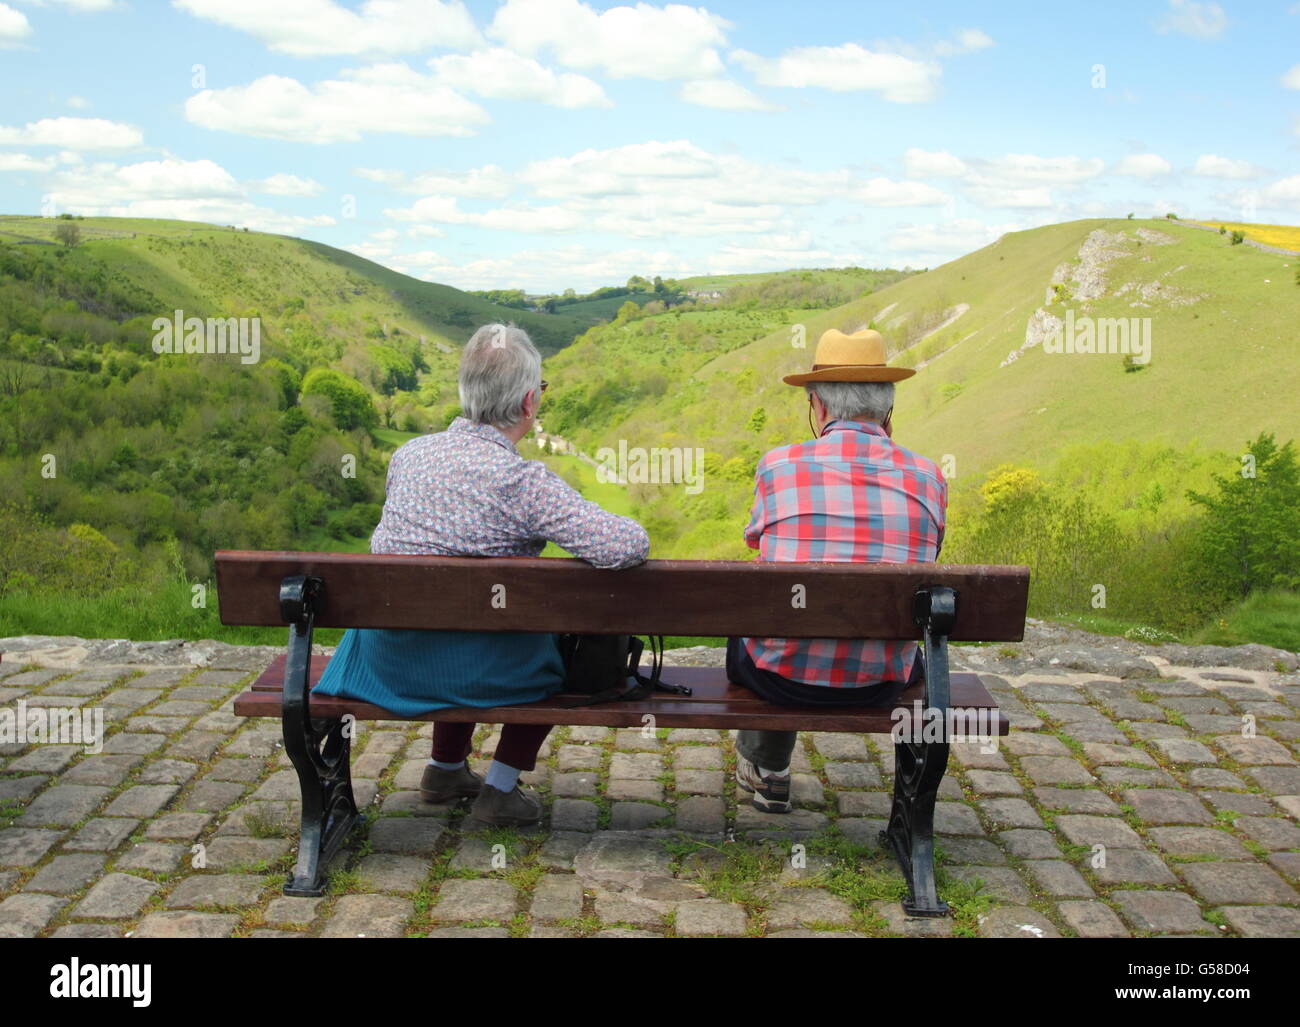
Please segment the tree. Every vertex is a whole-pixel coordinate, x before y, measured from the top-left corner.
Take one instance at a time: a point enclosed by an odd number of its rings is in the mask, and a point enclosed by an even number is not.
[[[61,222],[55,229],[55,237],[63,246],[69,248],[77,246],[81,240],[80,227],[70,222]]]
[[[373,428],[378,420],[369,392],[357,381],[338,371],[319,367],[310,371],[303,379],[301,393],[303,397],[320,395],[329,401],[333,419],[338,426],[347,430],[359,427]]]
[[[1273,434],[1261,433],[1242,456],[1240,470],[1228,476],[1214,475],[1216,494],[1186,493],[1191,501],[1205,508],[1207,515],[1200,525],[1198,557],[1204,578],[1231,598],[1243,598],[1255,590],[1274,587],[1295,588],[1300,584],[1300,536],[1295,529],[1295,511],[1300,502],[1300,470],[1291,441],[1279,447]]]

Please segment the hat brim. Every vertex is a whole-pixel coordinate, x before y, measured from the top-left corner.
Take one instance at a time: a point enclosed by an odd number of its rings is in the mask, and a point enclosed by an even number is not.
[[[911,368],[863,365],[831,368],[784,376],[783,380],[786,384],[798,386],[814,382],[894,382],[904,380],[915,375],[916,371]]]

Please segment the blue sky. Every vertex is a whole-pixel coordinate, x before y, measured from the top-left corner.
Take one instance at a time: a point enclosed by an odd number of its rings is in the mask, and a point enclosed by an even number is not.
[[[465,288],[587,289],[638,274],[671,276],[808,266],[933,266],[993,241],[1005,231],[1088,216],[1163,215],[1300,224],[1300,3],[1182,0],[1055,5],[1038,2],[886,4],[852,2],[661,4],[531,0],[465,3],[430,0],[2,0],[0,9],[0,212],[176,217],[289,233],[344,247],[407,273]]]

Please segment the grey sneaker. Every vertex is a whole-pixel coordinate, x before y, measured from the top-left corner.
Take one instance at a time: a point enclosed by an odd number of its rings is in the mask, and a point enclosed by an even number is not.
[[[455,770],[447,770],[431,765],[427,765],[422,776],[419,789],[421,798],[424,802],[438,804],[461,798],[478,796],[484,783],[482,777],[470,770],[467,764]]]
[[[737,754],[736,780],[739,786],[747,792],[753,793],[752,805],[760,811],[775,814],[792,812],[792,804],[790,796],[791,780],[788,772],[784,775],[761,776],[756,765]]]
[[[541,821],[542,809],[540,801],[517,786],[512,792],[507,793],[485,783],[471,810],[466,827],[523,827],[537,824]]]

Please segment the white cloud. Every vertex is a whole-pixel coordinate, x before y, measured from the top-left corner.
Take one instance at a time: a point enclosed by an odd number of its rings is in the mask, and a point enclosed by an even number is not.
[[[386,55],[415,52],[436,47],[461,50],[481,43],[481,37],[461,0],[365,0],[356,11],[332,0],[173,0],[174,6],[197,17],[253,35],[273,51],[303,58],[333,55]]]
[[[845,168],[807,171],[728,154],[713,153],[685,140],[640,143],[529,162],[515,172],[507,172],[494,165],[468,171],[429,173],[412,177],[381,170],[360,168],[359,175],[410,192],[422,186],[428,191],[408,207],[385,209],[387,217],[412,225],[452,224],[537,233],[593,231],[640,238],[788,233],[789,207],[836,203],[885,208],[936,206],[952,202],[947,194],[927,184],[876,177],[863,178]],[[516,191],[527,195],[483,210],[465,209],[460,198],[505,198]]]
[[[549,49],[560,64],[579,69],[599,69],[612,78],[645,78],[657,80],[712,78],[724,69],[716,48],[724,44],[728,21],[703,9],[674,3],[661,8],[640,1],[634,6],[617,6],[601,12],[578,0],[507,0],[497,11],[487,33],[511,49],[528,55]]]
[[[1177,33],[1205,40],[1216,38],[1221,35],[1227,23],[1226,13],[1218,3],[1195,0],[1169,0],[1169,8],[1156,27],[1162,33]]]
[[[276,232],[296,233],[311,227],[335,224],[329,215],[289,216],[249,202],[238,182],[222,167],[209,160],[187,161],[170,158],[122,166],[102,163],[60,171],[49,181],[49,193],[56,209],[85,215],[161,218],[201,221]]]
[[[548,292],[570,287],[585,290],[627,279],[633,274],[680,277],[700,271],[700,263],[692,263],[676,250],[635,248],[599,249],[580,244],[547,246],[543,249],[515,250],[502,257],[452,256],[429,250],[406,253],[383,252],[386,243],[364,244],[349,248],[404,274],[467,289],[522,288],[530,292]]]
[[[90,106],[89,101],[80,96],[70,96],[67,100],[67,105],[75,109],[85,109]]]
[[[15,45],[30,37],[32,32],[30,24],[23,13],[3,3],[0,3],[0,49]]]
[[[881,207],[933,206],[947,204],[951,198],[939,189],[922,183],[893,181],[885,178],[877,177],[869,180],[853,193],[851,198],[866,205]]]
[[[900,226],[887,237],[885,244],[887,249],[899,258],[907,259],[912,265],[932,267],[990,244],[1007,232],[1018,228],[1016,224],[987,224],[975,219],[956,219],[941,223]]]
[[[365,134],[389,133],[428,137],[473,135],[477,126],[491,120],[482,108],[442,84],[398,62],[342,72],[343,78],[323,81],[310,88],[295,79],[268,74],[247,85],[199,92],[185,102],[186,119],[209,129],[298,142],[327,143],[358,140]]]
[[[46,172],[54,169],[58,164],[58,160],[53,157],[37,158],[24,153],[8,153],[0,152],[0,172]]]
[[[1171,163],[1163,157],[1153,153],[1128,155],[1118,162],[1114,169],[1114,174],[1143,179],[1147,179],[1169,174],[1174,170]]]
[[[969,171],[962,179],[965,195],[982,206],[999,209],[1049,209],[1057,205],[1051,189],[1057,188],[1069,190],[1101,174],[1105,165],[1101,159],[1073,157],[1046,157],[1030,154],[1008,154],[994,159],[969,159]]]
[[[681,100],[695,105],[726,110],[743,111],[772,111],[780,109],[738,83],[728,79],[706,79],[689,81],[683,84],[678,94]]]
[[[929,101],[937,95],[941,69],[937,62],[920,60],[895,53],[868,50],[853,42],[839,46],[811,46],[794,48],[775,58],[767,58],[742,50],[733,51],[729,58],[751,72],[760,84],[795,88],[816,87],[838,92],[859,91],[877,91],[886,100],[902,103]]]
[[[1295,175],[1272,183],[1256,194],[1260,205],[1300,211],[1300,175]]]
[[[939,56],[953,56],[977,51],[994,45],[994,41],[984,31],[977,29],[964,29],[959,32],[953,41],[943,41],[936,45],[934,52]]]
[[[1212,154],[1205,154],[1198,157],[1191,174],[1202,177],[1226,179],[1246,179],[1260,177],[1264,170],[1245,160],[1227,158]]]
[[[253,191],[273,195],[303,197],[310,197],[318,195],[326,191],[326,187],[315,180],[285,173],[277,173],[265,179],[252,181],[248,184]]]
[[[0,145],[55,146],[80,150],[123,149],[141,145],[143,138],[139,130],[132,126],[103,119],[91,119],[67,117],[41,119],[27,124],[21,128],[0,126]]]
[[[1045,186],[1015,186],[977,179],[967,186],[965,190],[967,196],[981,206],[998,209],[1049,209],[1056,205],[1049,188]]]
[[[919,178],[942,177],[962,177],[968,173],[970,167],[963,161],[947,151],[925,151],[918,148],[909,148],[904,153],[903,161],[906,174],[910,177]]]
[[[564,108],[609,107],[614,106],[601,86],[590,78],[572,73],[556,73],[532,59],[502,48],[495,48],[466,55],[449,55],[428,61],[436,80],[453,89],[495,99],[530,100]]]
[[[800,267],[855,264],[864,259],[860,253],[817,248],[810,233],[806,232],[766,235],[751,241],[725,244],[710,254],[706,261],[706,272],[712,274],[740,273],[758,270],[781,270]]]
[[[977,166],[987,175],[1011,184],[1043,184],[1052,185],[1075,184],[1100,175],[1104,169],[1104,162],[1096,158],[1083,159],[1075,156],[1059,157],[1045,157],[1029,154],[1008,154],[991,160],[978,162]]]
[[[1281,78],[1281,83],[1285,88],[1294,89],[1300,89],[1300,64],[1297,64],[1288,70]]]
[[[462,171],[431,171],[410,175],[402,171],[383,169],[357,168],[353,173],[364,179],[388,186],[402,192],[423,195],[440,194],[470,198],[494,198],[506,196],[514,187],[514,177],[495,164]]]

